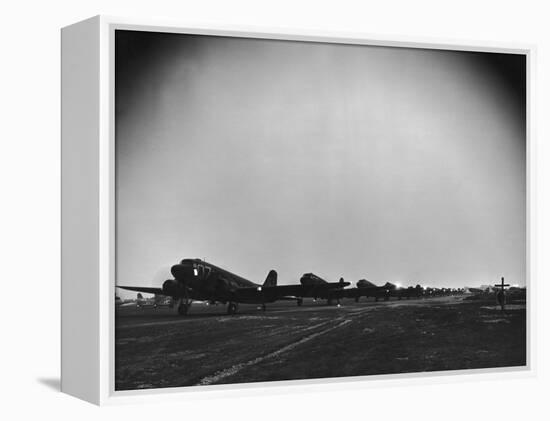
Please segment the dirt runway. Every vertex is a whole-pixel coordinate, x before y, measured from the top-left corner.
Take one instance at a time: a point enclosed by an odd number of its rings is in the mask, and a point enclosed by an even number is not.
[[[116,312],[115,341],[115,389],[119,390],[333,377],[499,367],[525,366],[526,357],[526,314],[524,305],[516,305],[503,313],[491,303],[465,300],[461,297],[442,297],[438,298],[381,302],[344,300],[342,306],[328,306],[323,302],[305,301],[302,307],[286,302],[271,304],[264,313],[254,306],[241,306],[237,315],[226,315],[224,306],[194,305],[187,317],[177,316],[172,308],[152,309],[118,308]]]

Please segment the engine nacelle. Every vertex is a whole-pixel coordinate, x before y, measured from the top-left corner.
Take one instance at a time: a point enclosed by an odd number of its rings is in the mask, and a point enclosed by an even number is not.
[[[163,284],[162,288],[163,292],[163,295],[173,297],[183,297],[185,294],[185,288],[181,283],[176,280],[172,279],[168,280],[166,280]]]

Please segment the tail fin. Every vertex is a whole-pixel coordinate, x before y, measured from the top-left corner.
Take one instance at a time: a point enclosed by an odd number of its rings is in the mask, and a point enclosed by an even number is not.
[[[264,282],[263,286],[265,287],[269,287],[276,286],[277,284],[277,273],[275,270],[271,270],[268,274],[265,281]]]

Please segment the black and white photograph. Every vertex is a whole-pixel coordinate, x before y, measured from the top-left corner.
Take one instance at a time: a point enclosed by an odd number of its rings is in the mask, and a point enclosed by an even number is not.
[[[406,421],[541,420],[548,411],[550,326],[550,188],[550,27],[544,2],[448,1],[183,0],[40,1],[4,3],[2,87],[2,261],[4,288],[2,306],[3,419],[103,421],[172,419],[242,421],[358,421],[363,418]]]
[[[422,373],[524,369],[528,366],[527,183],[526,54],[249,37],[208,35],[117,29],[114,36],[114,145],[115,191],[114,384],[115,391],[300,380],[314,380]]]

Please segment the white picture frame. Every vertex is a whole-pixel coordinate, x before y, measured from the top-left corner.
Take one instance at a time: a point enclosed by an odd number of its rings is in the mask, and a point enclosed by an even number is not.
[[[533,376],[536,371],[533,328],[536,311],[536,281],[533,277],[534,235],[536,231],[533,218],[534,182],[534,143],[532,137],[532,107],[534,46],[481,42],[477,43],[443,40],[391,38],[349,33],[326,33],[319,31],[282,31],[275,28],[254,28],[224,25],[198,25],[163,21],[97,16],[62,29],[62,323],[62,364],[61,391],[99,405],[150,401],[258,394],[276,389],[277,393],[323,390],[347,387],[376,387],[381,383],[410,384],[461,380],[459,378],[511,378]],[[115,241],[114,224],[114,33],[116,29],[304,41],[467,51],[525,54],[527,65],[527,257],[527,366],[520,369],[493,369],[407,374],[283,382],[123,391],[114,391],[114,245]]]

